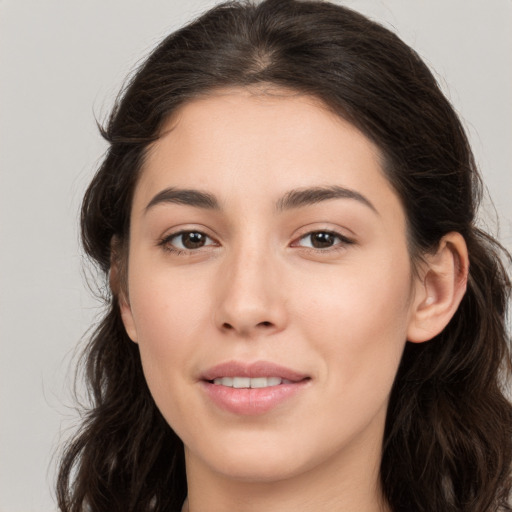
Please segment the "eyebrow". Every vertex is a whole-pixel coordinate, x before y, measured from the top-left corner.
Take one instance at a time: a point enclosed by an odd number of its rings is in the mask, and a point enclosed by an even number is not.
[[[145,209],[146,213],[151,208],[159,204],[166,203],[182,204],[184,205],[211,210],[220,210],[220,206],[218,201],[215,196],[209,193],[191,189],[181,189],[173,187],[169,187],[156,194],[148,204]]]
[[[311,205],[328,200],[335,199],[350,199],[358,201],[369,208],[373,211],[378,214],[378,212],[374,205],[364,196],[355,190],[333,185],[334,186],[326,186],[296,189],[287,192],[276,204],[276,210],[280,212],[287,210]]]
[[[378,214],[378,212],[374,205],[364,196],[356,191],[339,186],[324,186],[295,189],[288,192],[276,202],[276,211],[280,212],[312,205],[328,200],[335,199],[350,199],[355,200],[366,206]],[[146,212],[153,207],[159,204],[172,203],[185,205],[203,209],[220,211],[221,209],[218,199],[212,194],[194,189],[182,189],[174,187],[170,187],[161,191],[154,196],[145,208]]]

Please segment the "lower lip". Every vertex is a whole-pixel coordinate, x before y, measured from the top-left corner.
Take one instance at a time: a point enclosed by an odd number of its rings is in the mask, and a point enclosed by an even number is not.
[[[273,409],[282,404],[302,390],[306,387],[310,379],[306,379],[298,382],[282,384],[263,388],[234,388],[202,381],[203,388],[213,403],[222,409],[235,414],[242,415],[256,415],[265,413]]]

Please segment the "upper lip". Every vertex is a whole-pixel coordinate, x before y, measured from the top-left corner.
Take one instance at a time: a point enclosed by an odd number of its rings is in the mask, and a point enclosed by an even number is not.
[[[265,377],[279,377],[294,382],[300,382],[309,376],[283,366],[267,361],[258,361],[250,363],[246,363],[237,361],[227,361],[214,366],[202,373],[200,379],[208,381],[212,381],[217,378],[224,377],[248,377],[252,378]]]

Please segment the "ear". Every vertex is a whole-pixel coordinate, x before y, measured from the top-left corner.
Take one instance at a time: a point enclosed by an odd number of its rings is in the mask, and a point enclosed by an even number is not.
[[[416,283],[412,310],[407,335],[408,341],[418,343],[430,340],[440,333],[446,327],[456,311],[466,291],[469,263],[467,248],[465,241],[461,234],[452,231],[442,238],[435,253],[426,255],[424,264],[420,270],[420,276]]]
[[[138,342],[137,332],[132,312],[131,307],[129,303],[125,298],[123,292],[119,296],[119,304],[121,316],[127,334],[132,341],[136,343]]]
[[[117,237],[113,237],[111,244],[111,253],[109,275],[109,283],[113,295],[117,297],[122,321],[128,336],[133,342],[137,342],[137,333],[128,295],[127,266],[127,255],[123,254],[122,242]]]

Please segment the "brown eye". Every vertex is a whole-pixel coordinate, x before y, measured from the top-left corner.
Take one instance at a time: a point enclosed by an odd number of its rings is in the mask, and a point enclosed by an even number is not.
[[[317,249],[328,249],[337,246],[341,246],[353,243],[353,241],[337,233],[326,231],[314,231],[316,232],[311,232],[303,236],[299,241],[298,245],[302,247]]]
[[[181,232],[173,234],[168,237],[161,242],[165,247],[171,251],[188,251],[202,248],[203,247],[216,244],[214,242],[210,237],[203,233],[198,231],[181,231]]]
[[[324,232],[317,232],[310,235],[312,247],[317,248],[323,248],[330,247],[334,244],[336,240],[336,236],[330,233]]]
[[[207,238],[205,235],[199,232],[188,232],[180,234],[182,245],[187,249],[195,249],[204,246]]]

